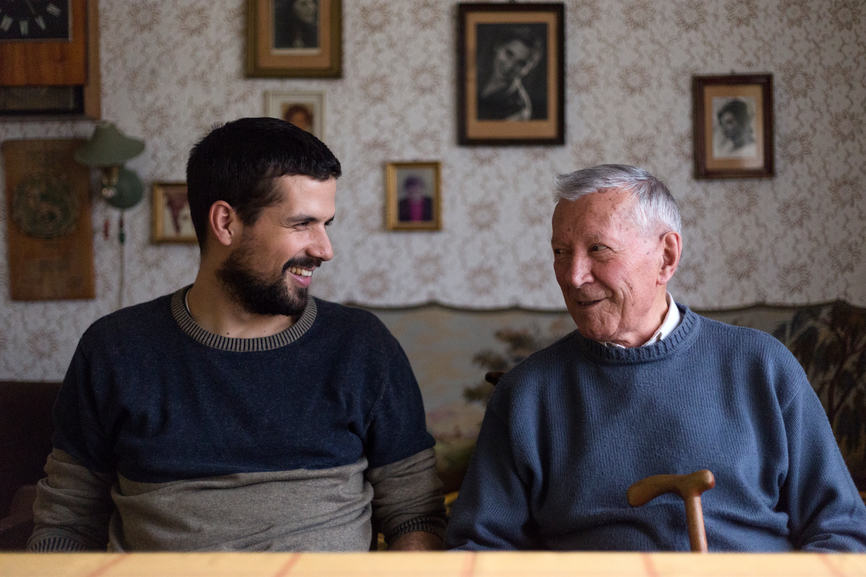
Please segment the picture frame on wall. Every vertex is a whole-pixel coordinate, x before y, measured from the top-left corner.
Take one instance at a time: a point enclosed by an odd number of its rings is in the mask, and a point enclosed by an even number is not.
[[[560,145],[565,143],[565,56],[564,5],[560,3],[460,3],[458,10],[458,144],[465,145]]]
[[[393,162],[386,165],[386,229],[397,231],[435,231],[441,229],[441,162]]]
[[[322,78],[339,78],[342,73],[342,0],[247,0],[247,17],[245,71],[247,77]]]
[[[197,243],[197,239],[191,218],[187,196],[187,184],[183,182],[157,182],[152,184],[152,220],[153,224],[152,233],[152,243]]]
[[[324,134],[325,93],[320,91],[270,91],[265,93],[265,114],[270,117],[283,119],[311,133],[321,140],[325,141]]]
[[[774,176],[774,135],[772,74],[695,76],[692,80],[694,124],[694,158],[696,179],[752,178],[766,178]]]

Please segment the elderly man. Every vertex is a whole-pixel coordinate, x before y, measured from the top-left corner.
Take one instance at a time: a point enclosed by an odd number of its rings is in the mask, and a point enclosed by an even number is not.
[[[327,230],[335,218],[336,179],[342,174],[339,161],[320,140],[286,121],[270,118],[246,118],[215,128],[192,149],[187,168],[189,205],[201,250],[201,263],[194,283],[150,302],[122,309],[95,322],[83,335],[64,380],[54,412],[54,444],[34,507],[36,527],[27,547],[34,551],[246,550],[369,550],[377,526],[393,549],[441,548],[445,511],[430,436],[427,432],[420,392],[401,346],[372,314],[309,297],[308,290],[317,267],[334,256]]]
[[[665,287],[678,266],[682,246],[678,208],[666,187],[649,173],[630,166],[602,165],[557,178],[558,202],[553,217],[552,245],[556,278],[578,330],[525,360],[503,377],[490,401],[471,464],[448,526],[446,546],[467,549],[642,550],[689,550],[682,500],[666,494],[641,508],[630,508],[625,497],[629,485],[648,476],[708,469],[715,473],[716,487],[703,495],[703,512],[711,551],[866,550],[866,510],[846,469],[821,406],[796,359],[777,340],[759,331],[731,326],[705,319],[672,300]]]

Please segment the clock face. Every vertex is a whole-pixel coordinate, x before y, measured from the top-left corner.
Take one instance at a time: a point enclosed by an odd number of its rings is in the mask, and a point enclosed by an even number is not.
[[[69,0],[0,0],[0,41],[20,41],[33,40],[37,41],[56,40],[70,40],[71,23],[70,18]]]

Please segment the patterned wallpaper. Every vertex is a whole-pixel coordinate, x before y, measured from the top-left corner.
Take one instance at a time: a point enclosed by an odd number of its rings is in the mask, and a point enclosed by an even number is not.
[[[563,309],[549,254],[552,175],[601,162],[626,162],[644,167],[665,181],[679,201],[684,217],[684,258],[670,289],[678,300],[697,308],[721,308],[761,302],[799,304],[841,298],[866,306],[866,109],[866,6],[859,0],[566,0],[567,80],[566,145],[553,147],[460,147],[456,145],[456,3],[451,0],[344,0],[344,74],[342,80],[245,79],[243,71],[245,0],[100,0],[103,116],[146,142],[146,151],[128,164],[149,183],[183,179],[188,148],[214,123],[264,113],[264,92],[271,90],[321,90],[326,92],[325,139],[343,163],[345,173],[339,183],[337,224],[332,228],[336,257],[317,272],[314,293],[328,299],[378,306],[410,305],[430,301],[470,308],[520,306],[541,309]],[[59,379],[82,332],[92,321],[122,305],[146,301],[193,280],[199,256],[194,246],[151,244],[149,191],[143,203],[126,212],[127,244],[121,248],[116,239],[118,211],[98,202],[93,209],[97,299],[90,301],[27,303],[9,301],[5,202],[0,212],[0,379]],[[759,180],[695,181],[692,177],[691,76],[732,73],[774,73],[777,177]],[[443,227],[439,232],[385,232],[384,227],[384,162],[409,160],[442,161]],[[0,122],[0,139],[89,137],[93,122]],[[104,220],[110,221],[111,235],[103,237]]]

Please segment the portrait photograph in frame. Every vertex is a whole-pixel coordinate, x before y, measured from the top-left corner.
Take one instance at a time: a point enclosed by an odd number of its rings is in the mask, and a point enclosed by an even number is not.
[[[339,78],[342,73],[342,9],[341,0],[247,0],[247,17],[245,71],[247,77],[318,78]]]
[[[298,91],[267,91],[265,95],[265,112],[266,116],[283,119],[311,133],[324,142],[324,131],[325,97],[324,92]]]
[[[565,140],[565,92],[564,87],[565,69],[564,5],[560,3],[460,3],[458,9],[458,142],[462,145],[562,145]]]
[[[694,122],[694,158],[696,179],[750,178],[765,178],[774,176],[774,136],[772,82],[772,74],[695,76],[692,82]]]
[[[152,243],[196,243],[197,239],[191,218],[187,196],[187,185],[183,182],[158,182],[152,184],[152,195],[153,199],[152,212],[153,225],[152,232]]]
[[[420,231],[435,231],[441,229],[441,183],[439,162],[395,162],[386,164],[386,229],[391,230]]]

